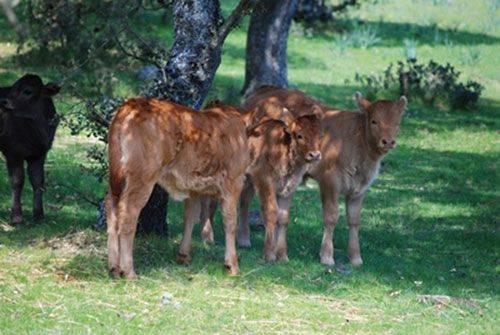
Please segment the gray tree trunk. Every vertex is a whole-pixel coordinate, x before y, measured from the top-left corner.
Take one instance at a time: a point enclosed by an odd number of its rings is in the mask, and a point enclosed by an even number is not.
[[[221,46],[218,40],[219,27],[222,22],[218,0],[178,0],[172,2],[172,6],[174,21],[174,43],[171,49],[166,67],[160,71],[155,83],[148,94],[152,96],[182,104],[196,109],[200,108],[208,92],[221,59]]]
[[[280,87],[288,87],[287,70],[287,44],[289,29],[298,4],[298,0],[291,0],[273,1],[261,0],[255,6],[251,18],[247,38],[245,81],[242,92],[246,97],[261,85],[272,85]]]

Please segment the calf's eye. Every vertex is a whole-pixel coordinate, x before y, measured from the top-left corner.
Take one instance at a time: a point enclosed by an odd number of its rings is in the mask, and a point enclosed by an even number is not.
[[[377,121],[373,120],[372,119],[371,124],[376,125],[377,123]]]
[[[303,139],[303,135],[301,134],[297,134],[297,139],[302,140]]]
[[[28,89],[25,89],[23,92],[24,95],[31,95],[32,91]]]

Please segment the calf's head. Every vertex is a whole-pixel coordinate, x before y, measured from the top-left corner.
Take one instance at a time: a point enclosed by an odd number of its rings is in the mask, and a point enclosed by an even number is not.
[[[31,74],[27,74],[15,82],[5,95],[0,97],[0,108],[6,112],[16,116],[27,117],[33,117],[33,115],[40,107],[43,102],[43,98],[48,98],[53,96],[59,92],[60,87],[52,83],[44,84],[39,76]]]
[[[364,98],[358,91],[356,97],[357,103],[360,109],[366,116],[366,126],[367,136],[372,145],[377,147],[380,152],[385,154],[396,147],[396,139],[400,127],[401,117],[407,105],[407,100],[405,96],[401,96],[399,100],[395,102],[384,100],[373,102],[373,103]]]
[[[307,162],[313,162],[321,159],[321,154],[320,149],[321,145],[322,131],[321,121],[323,112],[318,106],[313,106],[311,113],[295,117],[292,117],[288,111],[284,108],[285,130],[291,137],[292,141],[295,141],[301,158]]]

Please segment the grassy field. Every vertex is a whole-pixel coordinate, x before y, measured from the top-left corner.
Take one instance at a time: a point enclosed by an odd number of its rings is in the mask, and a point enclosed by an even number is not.
[[[130,282],[109,279],[106,270],[106,233],[90,229],[96,218],[96,208],[81,199],[81,193],[95,200],[103,196],[107,186],[82,173],[79,164],[85,160],[85,148],[96,143],[93,139],[70,136],[67,128],[60,127],[47,164],[46,221],[37,226],[30,221],[31,189],[25,184],[24,201],[26,225],[14,228],[9,225],[10,192],[4,164],[0,164],[0,334],[40,333],[75,333],[132,334],[143,333],[286,334],[339,333],[372,334],[498,334],[500,317],[499,165],[500,161],[500,18],[498,1],[435,0],[403,1],[384,0],[375,5],[366,5],[342,18],[340,24],[347,39],[353,39],[358,29],[369,27],[374,45],[355,47],[339,38],[338,24],[311,28],[294,23],[289,40],[289,83],[333,106],[354,108],[353,94],[358,88],[352,80],[356,72],[363,74],[378,73],[391,63],[405,58],[405,43],[416,45],[417,58],[423,63],[431,59],[454,64],[462,73],[462,80],[473,79],[484,85],[485,89],[478,105],[472,109],[457,111],[410,105],[403,122],[398,148],[385,159],[380,176],[369,191],[363,210],[361,230],[362,267],[352,268],[346,259],[347,229],[343,212],[335,234],[335,268],[329,269],[320,265],[318,255],[322,233],[321,209],[317,184],[312,180],[299,189],[293,202],[289,232],[289,262],[285,264],[266,264],[261,258],[263,231],[252,232],[253,248],[239,251],[241,276],[228,277],[223,267],[223,236],[220,216],[215,220],[217,246],[211,247],[202,244],[196,229],[192,265],[184,268],[174,262],[182,231],[182,204],[171,203],[169,213],[169,237],[141,236],[136,240],[135,261],[140,280]],[[209,96],[236,102],[244,79],[245,23],[228,37],[224,50],[223,61]],[[20,65],[16,63],[14,37],[0,17],[0,85],[6,84],[27,71],[40,73],[47,79],[57,80],[57,70],[53,67]],[[62,112],[70,110],[72,99],[65,93],[55,102]],[[123,91],[133,93],[135,88],[122,83]],[[363,25],[355,24],[353,18],[363,19]],[[226,10],[235,4],[223,1]]]

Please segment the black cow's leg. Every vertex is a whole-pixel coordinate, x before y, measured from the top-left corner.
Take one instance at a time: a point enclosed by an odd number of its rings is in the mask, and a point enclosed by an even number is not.
[[[45,155],[39,158],[31,160],[28,160],[28,171],[29,179],[33,189],[33,217],[35,221],[43,219],[44,215],[43,204],[42,199],[44,188],[44,167]]]
[[[9,180],[12,188],[12,200],[11,217],[11,221],[12,225],[22,224],[22,219],[21,196],[22,190],[24,183],[24,176],[23,159],[16,157],[7,157],[7,167],[9,176]]]

